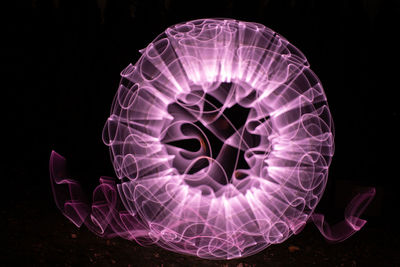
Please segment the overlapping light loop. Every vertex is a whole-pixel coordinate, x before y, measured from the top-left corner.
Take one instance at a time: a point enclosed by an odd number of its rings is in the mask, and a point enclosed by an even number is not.
[[[57,203],[68,217],[78,225],[85,224],[100,235],[119,235],[145,245],[154,243],[169,250],[211,259],[229,259],[251,255],[273,244],[280,243],[301,230],[312,214],[324,191],[334,147],[331,116],[321,83],[311,70],[304,55],[284,38],[263,25],[227,19],[201,19],[169,27],[142,51],[142,56],[135,65],[130,65],[121,72],[122,79],[103,133],[104,142],[110,147],[114,168],[120,182],[116,184],[111,179],[103,177],[100,186],[96,189],[91,207],[73,193],[68,201],[58,199]],[[54,185],[68,184],[70,189],[77,188],[76,183],[62,175],[54,175]],[[53,166],[64,162],[59,155],[53,154]],[[363,221],[353,217],[353,224],[360,226]]]

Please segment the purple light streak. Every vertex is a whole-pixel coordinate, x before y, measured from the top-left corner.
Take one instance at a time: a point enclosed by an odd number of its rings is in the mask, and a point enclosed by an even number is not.
[[[333,122],[321,83],[311,70],[305,56],[284,38],[263,25],[227,19],[202,19],[171,26],[144,49],[141,57],[135,65],[130,65],[120,73],[122,78],[103,132],[104,143],[109,146],[115,171],[120,181],[107,177],[100,178],[100,185],[94,190],[92,202],[86,201],[78,182],[67,177],[65,173],[65,159],[53,151],[50,161],[50,173],[56,203],[66,217],[79,227],[83,224],[98,235],[107,237],[120,236],[143,245],[156,244],[168,250],[210,259],[231,259],[252,255],[271,245],[283,242],[293,234],[298,234],[309,220],[313,220],[323,235],[330,241],[342,241],[366,224],[359,217],[374,195],[375,190],[356,196],[345,211],[345,220],[332,228],[325,222],[323,215],[313,213],[324,191],[334,150]],[[211,135],[223,145],[217,152]],[[239,116],[247,114],[245,121],[239,125]]]

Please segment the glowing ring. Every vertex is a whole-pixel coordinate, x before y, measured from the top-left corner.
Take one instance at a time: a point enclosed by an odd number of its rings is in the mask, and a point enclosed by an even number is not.
[[[142,243],[146,240],[170,250],[206,258],[235,258],[251,255],[273,244],[283,242],[306,223],[323,194],[333,150],[332,121],[322,86],[315,74],[311,71],[304,55],[284,38],[263,25],[226,19],[201,19],[172,26],[150,43],[136,64],[130,65],[121,73],[122,79],[104,133],[104,141],[110,148],[115,170],[122,182],[118,187],[119,194],[125,207],[131,216],[135,217],[142,230],[130,233],[130,237]],[[223,113],[235,105],[247,109],[249,113],[243,126],[236,126]],[[200,144],[198,150],[190,151],[171,145],[179,139],[198,139]],[[219,155],[215,157],[203,128],[210,130],[223,144]],[[245,160],[249,169],[235,168],[239,160]],[[237,151],[244,151],[243,159]]]

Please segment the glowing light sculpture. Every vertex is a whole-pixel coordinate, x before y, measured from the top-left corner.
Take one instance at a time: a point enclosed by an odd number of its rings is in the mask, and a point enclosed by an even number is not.
[[[122,78],[103,132],[104,143],[109,146],[115,171],[119,179],[118,184],[112,178],[102,177],[99,185],[94,192],[92,204],[85,201],[79,183],[65,176],[65,159],[53,151],[50,162],[50,169],[55,201],[66,217],[78,226],[84,224],[99,235],[109,237],[118,236],[135,241],[142,245],[155,244],[169,250],[210,259],[230,259],[252,255],[272,244],[280,243],[302,230],[307,221],[313,220],[326,238],[336,241],[344,240],[366,223],[358,218],[374,195],[374,190],[357,196],[346,209],[345,221],[332,229],[324,221],[323,215],[313,213],[325,189],[329,167],[334,150],[333,125],[325,94],[318,78],[310,69],[305,56],[284,38],[263,25],[227,19],[201,19],[171,26],[144,49],[141,57],[135,65],[130,65],[120,73]],[[214,149],[210,134],[221,143],[219,152]],[[233,117],[226,114],[233,110],[240,110]],[[193,143],[189,147],[180,145],[185,141]],[[241,123],[238,114],[246,118]]]

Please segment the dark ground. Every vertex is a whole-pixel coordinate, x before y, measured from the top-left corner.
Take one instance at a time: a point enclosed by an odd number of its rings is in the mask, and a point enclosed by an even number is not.
[[[120,238],[108,239],[99,238],[85,228],[78,229],[58,212],[49,198],[48,201],[19,202],[5,210],[7,233],[4,241],[7,245],[1,250],[1,261],[3,266],[84,266],[88,265],[105,266],[234,266],[242,267],[249,266],[375,266],[400,266],[400,256],[398,252],[399,232],[394,229],[386,229],[367,224],[363,229],[344,242],[336,244],[327,243],[312,224],[308,224],[304,230],[298,236],[293,236],[283,243],[278,245],[273,245],[258,254],[246,258],[227,261],[213,261],[182,255],[167,251],[155,246],[149,247],[142,247],[132,242]]]
[[[400,266],[399,254],[398,205],[398,163],[400,114],[398,100],[398,41],[400,5],[396,0],[283,1],[279,0],[240,1],[126,0],[117,1],[105,0],[72,1],[62,0],[9,1],[11,8],[4,2],[0,11],[1,39],[0,59],[2,79],[2,152],[6,159],[2,160],[1,203],[1,232],[0,266],[83,266],[87,265],[148,266],[324,266]],[[364,228],[349,239],[339,244],[328,244],[311,223],[297,236],[292,237],[283,244],[271,246],[259,254],[243,259],[228,261],[209,261],[165,251],[157,247],[145,248],[121,239],[106,240],[97,237],[85,228],[78,229],[56,209],[50,190],[48,163],[51,149],[67,158],[73,176],[89,189],[94,189],[101,175],[114,176],[107,148],[101,141],[101,131],[109,113],[112,99],[117,89],[120,71],[130,63],[135,63],[139,57],[138,51],[169,26],[184,21],[206,17],[225,17],[262,23],[285,37],[305,54],[324,87],[335,124],[335,151],[325,194],[317,209],[332,222],[342,218],[345,205],[360,188],[374,186],[377,190],[377,196],[363,217],[369,221]]]

